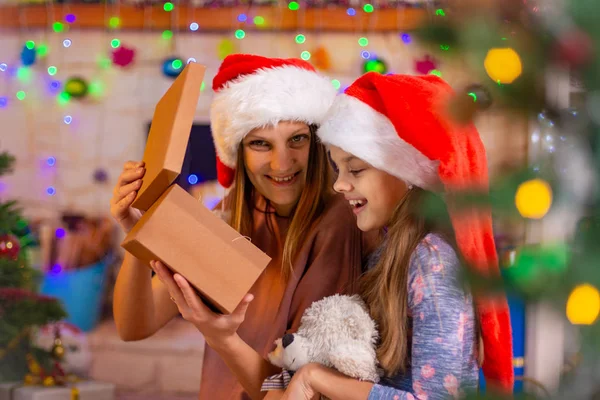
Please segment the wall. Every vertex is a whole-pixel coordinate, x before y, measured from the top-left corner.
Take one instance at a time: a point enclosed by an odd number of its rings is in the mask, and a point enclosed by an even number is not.
[[[147,123],[151,120],[155,104],[173,81],[162,74],[161,65],[166,57],[177,55],[184,60],[193,57],[208,67],[204,90],[197,108],[197,120],[207,122],[211,96],[210,83],[219,65],[218,48],[223,39],[233,39],[236,51],[283,57],[298,57],[302,50],[314,50],[319,44],[328,48],[332,67],[328,74],[346,86],[361,73],[361,51],[366,49],[385,59],[392,72],[414,73],[414,62],[426,53],[413,42],[407,44],[396,34],[367,35],[370,44],[364,49],[357,44],[360,34],[346,33],[332,34],[306,33],[307,42],[298,45],[294,39],[296,33],[249,33],[244,40],[235,40],[232,35],[201,33],[177,33],[172,40],[166,41],[156,32],[115,32],[74,31],[67,34],[22,31],[3,34],[0,46],[0,62],[8,63],[9,69],[0,73],[0,95],[9,99],[8,107],[0,108],[0,149],[12,152],[18,161],[13,175],[2,179],[0,183],[0,197],[20,198],[29,216],[54,217],[60,210],[77,210],[94,214],[107,213],[112,190],[123,163],[130,159],[142,159]],[[496,171],[500,165],[524,163],[527,140],[527,122],[492,111],[480,118],[477,122],[489,155],[491,171]],[[92,95],[81,101],[73,100],[61,106],[48,88],[52,79],[64,80],[76,74],[91,82],[100,94]],[[19,66],[19,55],[26,40],[47,44],[49,53],[29,69],[29,81],[22,70],[18,79],[10,69]],[[122,44],[136,49],[136,60],[130,68],[103,67],[100,60],[110,54],[110,41],[117,36]],[[461,64],[445,62],[438,66],[445,79],[458,88],[471,81]],[[99,168],[109,173],[106,183],[96,183],[92,177]],[[56,66],[59,72],[51,78],[46,71],[49,66]],[[14,96],[20,89],[26,92],[26,98],[21,102]],[[69,48],[63,48],[62,41],[67,37],[73,42]],[[48,166],[48,157],[56,157],[55,166]],[[73,119],[69,126],[62,121],[67,115]],[[52,197],[46,193],[50,186],[57,191]]]

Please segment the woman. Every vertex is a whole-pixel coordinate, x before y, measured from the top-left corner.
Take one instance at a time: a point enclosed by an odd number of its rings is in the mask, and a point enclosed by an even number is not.
[[[379,328],[378,358],[385,375],[381,384],[356,381],[317,364],[308,364],[294,375],[283,397],[287,399],[310,399],[320,393],[331,399],[435,399],[458,398],[465,392],[477,390],[479,365],[478,324],[485,352],[483,368],[488,388],[508,392],[512,389],[513,377],[509,315],[506,300],[502,297],[493,300],[478,298],[476,314],[471,296],[456,278],[461,266],[453,242],[469,265],[489,274],[499,274],[489,211],[448,207],[454,232],[444,234],[430,225],[419,211],[425,192],[444,190],[447,202],[455,190],[466,189],[486,191],[488,182],[485,151],[474,125],[457,126],[443,115],[447,100],[451,97],[451,88],[436,76],[417,77],[402,75],[386,76],[370,73],[358,79],[335,102],[319,131],[320,139],[329,146],[331,157],[340,171],[334,189],[344,194],[357,215],[357,225],[361,230],[384,229],[387,233],[382,247],[375,253],[371,267],[361,279],[362,293]],[[282,398],[282,393],[271,393],[267,398]]]
[[[275,371],[264,358],[277,338],[287,330],[295,330],[305,308],[314,301],[337,292],[354,291],[353,284],[361,273],[361,234],[345,201],[331,190],[330,169],[325,149],[317,140],[315,130],[335,97],[335,90],[329,80],[318,75],[310,64],[297,59],[273,59],[250,55],[232,55],[225,59],[213,81],[215,95],[211,108],[211,127],[217,153],[218,181],[226,188],[233,186],[223,205],[226,220],[273,259],[234,313],[230,315],[217,315],[208,310],[181,276],[172,274],[159,262],[151,263],[158,276],[151,278],[147,268],[129,254],[125,257],[115,288],[114,314],[120,335],[126,340],[138,340],[153,334],[179,313],[202,331],[208,345],[205,352],[200,393],[202,399],[262,398],[260,387],[264,378]],[[129,163],[119,180],[112,203],[113,214],[126,232],[139,217],[129,208],[143,177],[143,165]]]

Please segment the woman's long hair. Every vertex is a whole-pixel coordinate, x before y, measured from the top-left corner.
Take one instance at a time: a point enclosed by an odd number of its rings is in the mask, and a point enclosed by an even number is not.
[[[318,139],[316,132],[316,127],[310,125],[310,143],[305,185],[298,202],[290,215],[291,220],[283,247],[282,277],[286,280],[290,277],[293,269],[293,262],[302,244],[313,227],[319,219],[325,208],[326,201],[332,193],[331,168],[329,164],[326,150],[324,146]],[[232,192],[227,198],[225,208],[231,213],[229,222],[231,226],[243,235],[251,237],[253,228],[253,213],[256,203],[256,196],[255,189],[250,181],[245,168],[243,153],[243,144],[241,144],[238,151],[236,172]],[[270,203],[267,198],[266,212],[270,210]],[[267,224],[272,220],[267,217]]]

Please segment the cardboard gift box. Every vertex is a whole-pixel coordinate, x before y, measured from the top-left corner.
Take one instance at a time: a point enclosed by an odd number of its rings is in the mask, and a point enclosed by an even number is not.
[[[97,382],[93,381],[85,381],[63,386],[54,386],[48,387],[36,385],[37,386],[26,386],[22,384],[12,383],[8,383],[0,384],[0,400],[68,400],[72,399],[83,400],[115,400],[115,385],[110,383]]]
[[[270,258],[181,187],[173,183],[181,171],[205,69],[200,64],[190,63],[185,68],[157,105],[143,159],[146,165],[146,174],[133,206],[145,212],[120,245],[141,261],[160,260],[169,268],[185,277],[207,304],[215,311],[228,314],[232,312],[268,265]]]

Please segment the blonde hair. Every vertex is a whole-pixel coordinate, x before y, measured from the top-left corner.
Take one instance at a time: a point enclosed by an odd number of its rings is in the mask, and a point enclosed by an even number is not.
[[[392,376],[400,372],[405,372],[410,363],[408,320],[408,271],[412,255],[418,245],[428,233],[434,232],[441,235],[445,241],[455,249],[457,248],[453,232],[451,228],[426,220],[421,208],[427,192],[416,187],[407,192],[394,211],[386,236],[386,243],[377,264],[363,275],[360,282],[361,293],[368,305],[371,315],[378,325],[380,337],[377,353],[381,368],[385,371],[386,376]],[[483,343],[480,337],[480,329],[477,311],[474,307],[476,337],[478,342],[479,364],[483,364]]]
[[[310,130],[311,135],[305,185],[298,202],[290,216],[291,220],[283,246],[282,275],[285,280],[289,279],[293,271],[293,262],[302,244],[313,227],[318,221],[325,207],[326,201],[332,193],[331,169],[325,147],[318,139],[316,133],[316,127],[311,125]],[[230,225],[243,235],[251,237],[253,228],[253,213],[256,202],[255,188],[250,181],[245,168],[243,154],[243,143],[238,148],[237,165],[232,192],[226,199],[225,208],[230,211]],[[271,232],[273,232],[270,218],[267,218],[267,223]],[[267,212],[270,207],[270,202],[267,198]]]

